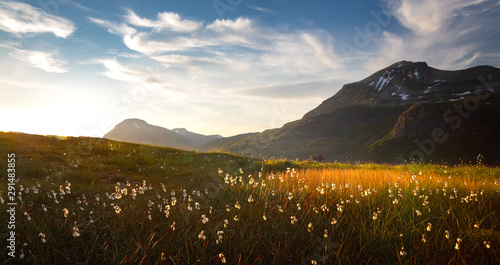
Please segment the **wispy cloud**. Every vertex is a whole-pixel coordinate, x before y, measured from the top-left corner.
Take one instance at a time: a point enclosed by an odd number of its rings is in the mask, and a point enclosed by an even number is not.
[[[53,73],[63,73],[67,72],[66,66],[67,62],[58,58],[59,57],[57,52],[50,52],[37,51],[22,49],[11,47],[11,51],[10,54],[14,57],[22,61],[31,67],[38,68],[46,72]]]
[[[14,1],[5,0],[0,2],[0,30],[12,33],[18,35],[29,33],[51,33],[60,38],[66,38],[74,32],[75,28],[72,22],[66,19],[49,14],[39,8],[36,8],[28,4]]]
[[[252,5],[247,6],[251,9],[261,12],[266,13],[274,14],[275,15],[279,13],[274,11],[273,11],[269,9],[263,7]]]
[[[152,76],[152,74],[146,71],[135,69],[125,66],[114,60],[108,59],[110,60],[101,60],[102,65],[106,67],[107,71],[102,74],[112,79],[133,83],[157,83],[159,80]]]
[[[498,15],[500,8],[497,1],[479,0],[451,0],[435,1],[427,0],[416,2],[408,0],[392,1],[391,13],[406,30],[402,32],[384,32],[378,41],[377,48],[366,62],[366,66],[371,70],[377,70],[399,60],[413,60],[426,61],[436,67],[448,69],[456,69],[468,67],[476,61],[484,57],[482,51],[487,50],[487,46],[498,42],[500,30],[497,26],[500,22]]]
[[[178,14],[170,12],[162,12],[157,15],[157,20],[152,20],[140,17],[132,11],[128,9],[128,13],[125,17],[128,23],[135,26],[141,27],[152,28],[157,31],[168,30],[166,31],[185,32],[193,32],[198,30],[202,27],[202,23],[194,21],[183,19]]]

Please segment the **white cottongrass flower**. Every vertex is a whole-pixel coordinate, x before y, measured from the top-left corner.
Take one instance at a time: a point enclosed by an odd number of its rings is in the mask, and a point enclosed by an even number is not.
[[[485,247],[489,249],[491,246],[491,242],[489,241],[485,241],[483,242],[485,246]]]
[[[209,221],[209,220],[204,213],[202,216],[202,223],[205,224]]]
[[[72,232],[73,237],[79,237],[80,235],[79,230],[76,224],[76,223],[75,221],[73,228],[72,227],[73,232],[73,234]]]
[[[457,238],[457,241],[455,245],[455,249],[458,250],[460,249],[460,244],[462,241],[462,239],[461,238]]]
[[[226,259],[223,253],[221,253],[217,256],[219,256],[219,258],[222,263],[226,263]]]
[[[312,232],[313,231],[313,227],[312,223],[309,223],[308,226],[308,232]]]
[[[45,234],[41,233],[39,233],[39,237],[41,238],[41,242],[45,244],[46,242],[46,238]]]
[[[198,238],[204,240],[206,239],[206,236],[204,234],[205,231],[203,230],[199,233]]]

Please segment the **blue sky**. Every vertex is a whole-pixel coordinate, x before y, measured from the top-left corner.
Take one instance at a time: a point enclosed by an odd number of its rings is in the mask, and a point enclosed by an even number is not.
[[[400,60],[425,61],[432,67],[454,70],[479,65],[500,66],[500,1],[474,0],[413,1],[409,0],[356,1],[338,0],[307,1],[221,0],[88,1],[56,0],[23,1],[1,0],[0,8],[0,130],[75,136],[101,136],[122,120],[128,118],[139,118],[170,129],[183,127],[194,132],[227,136],[279,127],[285,123],[301,118],[305,113],[336,93],[346,83],[361,80],[375,71]]]

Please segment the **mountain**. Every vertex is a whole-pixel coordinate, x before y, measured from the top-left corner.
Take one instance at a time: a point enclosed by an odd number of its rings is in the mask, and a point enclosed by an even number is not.
[[[442,162],[475,161],[480,153],[486,162],[492,164],[500,164],[500,74],[500,69],[489,66],[480,66],[458,71],[445,71],[430,67],[424,62],[415,62],[401,61],[381,70],[358,82],[344,85],[338,92],[304,115],[302,119],[288,123],[280,128],[268,130],[231,141],[227,139],[215,147],[212,141],[212,149],[247,155],[260,156],[268,156],[306,159],[315,154],[320,154],[327,161],[368,161],[391,163],[401,163],[414,160]]]
[[[192,144],[193,144],[197,146],[206,144],[212,141],[223,138],[225,138],[219,135],[204,135],[196,133],[191,132],[184,128],[176,128],[172,130],[172,131],[190,140]]]
[[[151,125],[143,120],[137,119],[127,119],[117,125],[109,132],[104,135],[103,138],[120,141],[171,147],[183,149],[197,149],[195,147],[223,137],[219,135],[213,135],[207,136],[191,132],[185,129],[176,129],[170,130],[162,127]]]

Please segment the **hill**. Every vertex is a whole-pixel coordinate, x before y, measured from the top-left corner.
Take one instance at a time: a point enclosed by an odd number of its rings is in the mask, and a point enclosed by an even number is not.
[[[196,149],[198,146],[206,144],[214,140],[223,138],[221,135],[210,135],[208,136],[191,132],[183,128],[178,128],[171,130],[158,126],[148,124],[146,121],[138,119],[127,119],[116,125],[110,132],[104,134],[103,138],[112,140],[161,146],[165,146],[190,150]]]

